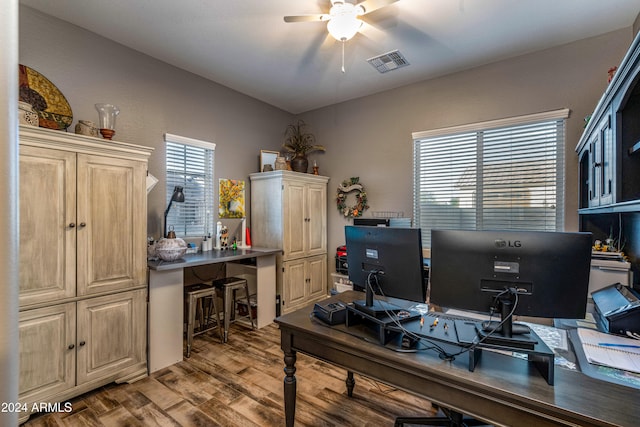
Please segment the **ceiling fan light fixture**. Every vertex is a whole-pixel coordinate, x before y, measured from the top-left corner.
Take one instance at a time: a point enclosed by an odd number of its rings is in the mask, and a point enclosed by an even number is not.
[[[346,41],[352,38],[358,32],[362,25],[362,21],[358,17],[365,11],[359,6],[355,6],[350,3],[340,2],[336,1],[333,5],[330,11],[330,19],[327,25],[328,32],[338,41]]]

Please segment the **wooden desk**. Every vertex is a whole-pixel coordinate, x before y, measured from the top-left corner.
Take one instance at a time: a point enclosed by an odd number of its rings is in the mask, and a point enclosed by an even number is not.
[[[295,362],[298,351],[348,369],[347,392],[354,390],[351,371],[427,398],[435,403],[496,425],[513,426],[636,426],[640,417],[640,390],[597,380],[576,371],[557,368],[555,374],[555,386],[549,386],[536,369],[524,360],[486,351],[474,372],[469,372],[466,355],[459,356],[454,362],[441,361],[434,352],[399,353],[378,345],[375,340],[367,341],[323,324],[311,318],[312,305],[276,319],[281,331],[281,344],[285,363],[284,394],[286,425],[291,427],[294,423],[296,392]],[[351,291],[331,297],[346,302],[364,298],[362,293]]]
[[[255,273],[256,277],[257,329],[272,323],[275,317],[276,297],[276,274],[275,269],[276,255],[281,249],[269,249],[251,248],[253,249],[225,250],[216,250],[189,255],[185,255],[182,259],[172,262],[152,261],[148,262],[149,272],[149,369],[150,373],[183,360],[183,316],[184,268],[219,263],[227,263],[252,258],[256,259]]]

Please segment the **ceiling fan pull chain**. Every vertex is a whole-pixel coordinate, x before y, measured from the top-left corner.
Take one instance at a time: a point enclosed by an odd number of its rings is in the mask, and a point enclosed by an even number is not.
[[[342,43],[342,73],[345,73],[344,60],[345,41],[343,38]]]

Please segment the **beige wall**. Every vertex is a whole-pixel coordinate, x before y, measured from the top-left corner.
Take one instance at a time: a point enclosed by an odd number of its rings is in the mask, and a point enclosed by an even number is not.
[[[632,40],[632,29],[628,28],[563,46],[506,60],[313,111],[300,115],[315,131],[319,142],[327,146],[327,152],[315,155],[322,174],[330,176],[330,199],[328,211],[329,245],[331,255],[337,246],[345,243],[343,226],[352,223],[338,213],[335,203],[336,186],[343,180],[353,176],[359,176],[367,191],[370,208],[364,216],[371,216],[373,211],[402,211],[407,216],[412,216],[412,132],[439,128],[565,108],[572,110],[567,125],[566,168],[566,230],[577,230],[577,156],[574,149],[582,133],[584,117],[592,112],[607,84],[607,70],[621,61]]]
[[[574,148],[582,132],[583,118],[592,111],[606,86],[608,68],[619,63],[632,40],[632,27],[540,52],[529,54],[301,114],[328,152],[312,154],[311,161],[317,160],[321,174],[330,176],[328,213],[330,255],[344,241],[343,228],[348,222],[335,209],[335,190],[340,181],[358,175],[366,187],[371,207],[367,215],[374,211],[400,211],[412,216],[412,132],[565,108],[572,109],[567,127],[566,230],[577,230],[577,164]],[[76,27],[28,8],[20,7],[20,62],[41,72],[62,90],[74,110],[74,118],[98,119],[93,104],[97,102],[113,102],[123,110],[118,118],[116,139],[156,147],[150,161],[150,172],[162,180],[149,196],[149,233],[159,236],[164,206],[164,159],[162,134],[166,132],[216,142],[216,178],[248,179],[248,174],[257,170],[259,149],[279,150],[282,140],[282,130],[293,118],[291,114],[166,64]]]
[[[73,111],[74,123],[68,130],[72,133],[77,119],[88,119],[97,123],[97,113],[93,105],[101,101],[116,104],[122,110],[116,121],[116,140],[155,147],[149,163],[149,172],[161,180],[149,195],[149,234],[159,238],[162,232],[162,218],[165,207],[164,133],[170,133],[216,143],[215,178],[248,179],[249,173],[257,172],[260,149],[278,150],[281,146],[283,130],[291,120],[291,114],[230,89],[171,66],[80,28],[26,7],[20,7],[20,39],[19,62],[41,73],[60,89],[67,99]],[[239,227],[239,220],[228,220],[231,234]]]

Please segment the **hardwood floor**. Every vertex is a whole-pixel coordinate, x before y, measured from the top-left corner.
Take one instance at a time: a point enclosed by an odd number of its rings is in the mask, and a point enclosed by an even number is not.
[[[187,427],[212,426],[284,426],[283,392],[284,366],[279,330],[275,324],[259,330],[251,330],[235,323],[230,329],[228,344],[221,344],[216,333],[196,337],[190,358],[154,373],[148,377],[132,384],[109,385],[71,400],[73,410],[69,413],[53,413],[36,415],[23,425],[30,427],[95,426],[183,426]],[[356,387],[352,398],[347,397],[345,384],[346,370],[298,353],[297,366],[297,385],[296,426],[393,426],[395,416],[430,416],[432,409],[428,401],[356,374]]]

